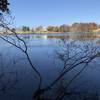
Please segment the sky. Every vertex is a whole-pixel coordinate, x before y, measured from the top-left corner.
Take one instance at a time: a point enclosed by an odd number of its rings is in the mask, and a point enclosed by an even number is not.
[[[15,18],[14,22],[16,27],[19,27],[24,25],[32,27],[40,26],[40,25],[44,26],[55,25],[69,24],[70,25],[75,22],[95,22],[99,24],[100,22],[100,0],[9,0],[10,4],[10,9],[12,16],[15,16]]]

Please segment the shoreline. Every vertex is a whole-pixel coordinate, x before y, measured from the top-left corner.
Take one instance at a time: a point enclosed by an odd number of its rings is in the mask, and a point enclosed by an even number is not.
[[[100,32],[15,32],[19,35],[59,35],[57,36],[62,35],[70,35],[68,36],[73,35],[73,36],[76,35],[91,36],[94,36],[100,38]],[[5,34],[7,33],[3,34],[5,33],[0,33],[0,35],[14,35],[14,33],[9,33]]]

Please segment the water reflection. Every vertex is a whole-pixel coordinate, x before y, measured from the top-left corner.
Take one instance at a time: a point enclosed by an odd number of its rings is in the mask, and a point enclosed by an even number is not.
[[[88,34],[90,33],[86,34],[80,34],[82,33],[79,34],[32,34],[28,35],[28,34],[23,35],[19,35],[25,40],[30,40],[38,38],[43,39],[51,39],[49,38],[53,39],[51,38],[56,39],[62,39],[71,40],[69,39],[76,40],[84,41],[87,40],[93,40],[97,39],[99,44],[100,39],[99,35],[98,37],[97,34],[90,34],[92,33]]]
[[[36,66],[36,67],[39,71],[40,72],[43,79],[41,88],[37,89],[38,88],[38,84],[37,83],[39,82],[36,76],[36,75],[29,66],[29,64],[26,59],[25,55],[24,55],[17,49],[8,44],[3,45],[2,43],[4,49],[8,50],[7,48],[9,47],[9,54],[6,55],[13,55],[12,59],[15,60],[16,64],[12,66],[13,67],[17,69],[19,73],[18,74],[17,79],[18,77],[19,82],[16,87],[17,88],[21,87],[18,92],[15,90],[11,90],[16,93],[14,95],[13,100],[32,100],[32,95],[34,100],[34,99],[39,100],[60,100],[63,98],[64,100],[68,99],[69,100],[81,100],[89,100],[87,99],[94,100],[98,100],[98,96],[100,91],[100,87],[99,85],[100,81],[98,77],[96,77],[100,75],[96,70],[89,69],[94,66],[98,67],[100,64],[99,62],[100,58],[95,59],[96,64],[94,65],[92,61],[92,63],[87,66],[89,66],[87,70],[86,70],[82,73],[81,72],[84,68],[84,63],[83,65],[79,65],[78,67],[74,69],[73,68],[77,62],[77,58],[79,63],[81,61],[86,61],[86,62],[90,60],[91,56],[94,57],[95,53],[100,50],[97,44],[100,39],[100,38],[96,38],[95,36],[89,36],[87,37],[78,35],[78,36],[62,34],[53,35],[49,35],[45,34],[46,35],[18,35],[23,39],[24,39],[27,44],[28,48],[28,52],[32,61]],[[58,81],[59,76],[66,72],[68,69],[69,71],[71,67],[73,70],[72,70],[65,75],[65,73]],[[9,59],[11,57],[7,58],[4,54],[4,56],[8,59],[4,61],[10,62]],[[23,47],[22,43],[17,42],[17,44]],[[77,75],[81,77],[77,77],[77,79],[73,81],[73,80]],[[7,66],[10,71],[11,66]],[[17,62],[16,59],[19,59]],[[4,71],[7,68],[5,67]],[[97,65],[96,65],[98,62],[99,64]],[[18,58],[22,58],[22,61],[21,59]],[[71,83],[71,85],[68,84]],[[5,97],[5,98],[9,99],[6,97]]]

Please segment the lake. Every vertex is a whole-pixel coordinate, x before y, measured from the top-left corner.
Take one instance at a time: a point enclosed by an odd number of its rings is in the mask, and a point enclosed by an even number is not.
[[[48,34],[50,35],[44,34],[23,34],[17,35],[26,42],[28,49],[28,51],[27,51],[32,62],[40,73],[42,78],[42,86],[43,88],[47,86],[53,82],[59,75],[64,66],[63,64],[64,62],[58,57],[57,52],[64,53],[61,51],[65,50],[66,52],[66,48],[64,44],[68,43],[67,44],[71,43],[75,43],[80,47],[76,47],[79,48],[74,50],[73,49],[75,46],[72,45],[67,45],[67,47],[72,48],[68,50],[70,51],[72,56],[73,55],[75,50],[75,52],[76,52],[81,50],[81,49],[79,49],[81,47],[82,51],[85,49],[81,46],[84,44],[90,43],[94,43],[98,51],[100,50],[100,38],[95,36],[72,35],[64,34]],[[25,54],[19,49],[10,44],[6,42],[0,38],[0,100],[32,100],[32,97],[35,91],[38,87],[39,80],[37,75],[33,70],[28,61]],[[98,93],[96,94],[100,95],[100,58],[98,57],[92,61],[88,66],[79,76],[71,85],[69,90],[82,91],[82,92],[87,94],[87,92],[92,95]],[[75,77],[75,73],[79,71],[80,68],[81,70],[81,65],[75,69],[73,70],[63,77],[64,83],[65,85],[74,75]],[[15,36],[9,35],[8,34],[5,38],[10,40],[10,41],[23,48],[24,48],[24,46],[21,42],[17,40]],[[51,95],[52,91],[56,91],[57,87],[55,87],[54,90],[53,90],[49,92],[49,96],[50,96],[54,97],[53,100],[54,100],[55,96],[56,95],[52,94]],[[73,95],[67,100],[76,100],[71,97],[75,97],[77,96]],[[67,62],[70,64],[76,59],[74,58],[72,62]],[[55,86],[59,86],[58,87],[62,86],[58,84]],[[95,53],[90,51],[92,55],[93,53]],[[73,48],[70,47],[73,46]],[[66,100],[66,98],[63,99]],[[76,58],[77,60],[77,55]]]

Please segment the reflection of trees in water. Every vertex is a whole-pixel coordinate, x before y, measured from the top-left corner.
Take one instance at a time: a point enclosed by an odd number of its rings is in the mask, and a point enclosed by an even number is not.
[[[65,35],[65,38],[68,39],[68,38],[74,40],[78,40],[82,41],[89,40],[94,40],[99,37],[97,35],[96,33],[88,32],[81,32],[79,33],[72,33],[71,35],[71,32],[68,36],[70,37],[66,37]]]
[[[55,39],[65,39],[70,40],[68,39],[77,40],[83,41],[86,40],[96,40],[94,39],[98,38],[97,33],[88,32],[87,34],[87,32],[85,33],[79,32],[81,33],[63,33],[59,34],[61,33],[57,34],[32,34],[20,35],[22,39],[26,41],[27,43],[29,40],[38,39],[36,38],[44,39],[48,39],[46,38],[50,39],[54,38]]]

